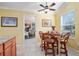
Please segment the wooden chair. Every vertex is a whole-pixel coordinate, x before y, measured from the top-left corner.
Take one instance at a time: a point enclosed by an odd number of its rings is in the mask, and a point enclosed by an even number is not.
[[[48,33],[43,33],[44,45],[45,55],[52,54],[54,55],[52,56],[55,56],[54,45],[54,41],[51,41],[51,39],[49,33],[47,32]],[[49,51],[50,49],[51,51],[52,52]]]
[[[66,54],[64,55],[68,56],[67,45],[68,40],[70,35],[70,33],[66,33],[60,41],[60,46],[61,44],[60,49],[60,53],[62,54]],[[63,52],[63,50],[64,50],[64,51]]]

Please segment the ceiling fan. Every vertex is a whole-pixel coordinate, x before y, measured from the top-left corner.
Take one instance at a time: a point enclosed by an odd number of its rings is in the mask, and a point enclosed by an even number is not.
[[[50,4],[52,5],[48,5],[46,1],[46,5],[40,4],[41,7],[43,7],[43,9],[37,11],[41,12],[39,11],[45,11],[46,14],[48,12],[44,10],[48,10],[47,9],[49,10],[54,11],[56,10],[51,8],[52,7],[57,4],[55,3]]]

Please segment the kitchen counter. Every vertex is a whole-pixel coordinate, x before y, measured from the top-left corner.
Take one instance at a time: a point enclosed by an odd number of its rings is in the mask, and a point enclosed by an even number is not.
[[[0,44],[1,44],[9,40],[13,37],[15,36],[13,36],[4,35],[0,36]]]

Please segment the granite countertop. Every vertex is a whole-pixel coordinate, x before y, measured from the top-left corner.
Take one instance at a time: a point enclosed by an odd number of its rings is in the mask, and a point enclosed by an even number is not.
[[[7,41],[14,36],[3,35],[1,36],[0,37],[0,44],[1,44]]]

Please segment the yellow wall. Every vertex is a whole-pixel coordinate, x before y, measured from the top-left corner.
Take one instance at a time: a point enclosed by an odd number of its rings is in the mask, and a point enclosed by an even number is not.
[[[53,14],[49,14],[51,15],[47,14],[35,13],[30,12],[26,12],[13,10],[4,9],[0,9],[0,17],[3,16],[14,17],[18,17],[18,27],[1,27],[0,25],[0,35],[15,35],[17,38],[17,44],[23,44],[24,40],[24,17],[27,16],[34,16],[36,19],[36,38],[39,42],[40,41],[38,33],[41,29],[41,31],[47,31],[52,29],[49,27],[42,27],[42,19],[51,19],[52,25],[54,25],[54,19]],[[1,19],[0,21],[1,23]]]
[[[78,34],[79,30],[79,25],[78,27],[79,23],[79,14],[78,16],[79,12],[79,3],[75,2],[77,3],[73,2],[68,2],[70,3],[65,3],[62,5],[63,6],[59,8],[55,14],[55,23],[56,27],[60,30],[60,24],[61,20],[60,20],[62,15],[72,10],[75,10],[75,39],[70,39],[69,42],[69,46],[70,46],[78,50],[79,50],[79,32]]]
[[[17,39],[17,43],[19,44],[23,43],[23,39],[22,41],[23,37],[23,34],[22,36],[23,32],[23,28],[22,30],[23,26],[23,20],[22,22],[23,18],[23,13],[21,12],[19,13],[18,11],[8,10],[0,9],[0,17],[3,16],[14,17],[18,17],[18,27],[1,27],[0,25],[0,35],[14,35],[18,37],[16,37]],[[1,19],[0,22],[1,24]]]

